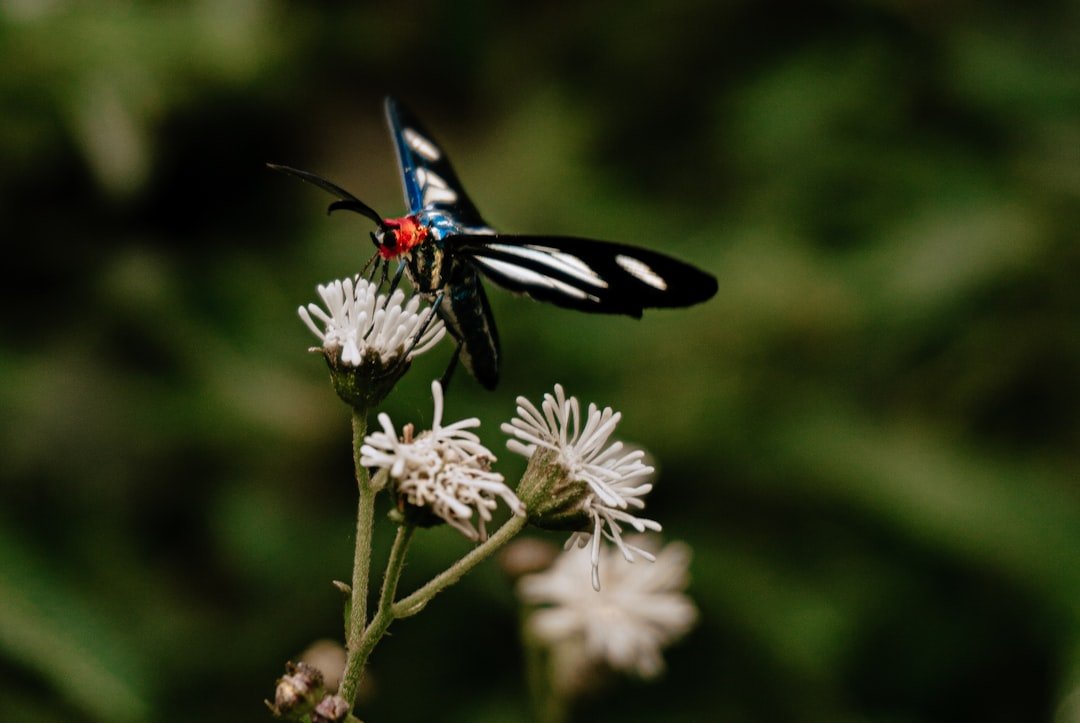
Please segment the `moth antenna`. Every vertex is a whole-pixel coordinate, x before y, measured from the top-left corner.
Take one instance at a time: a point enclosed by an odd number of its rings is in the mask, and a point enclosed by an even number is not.
[[[354,212],[373,220],[379,227],[384,227],[383,221],[379,214],[369,206],[358,200],[352,199],[346,199],[333,202],[327,207],[327,215],[339,210],[345,210]]]
[[[278,164],[267,163],[267,168],[294,176],[338,197],[340,201],[332,203],[328,209],[329,213],[339,208],[356,212],[372,220],[380,227],[384,226],[382,217],[372,208],[358,199],[352,194],[333,183],[313,173]]]

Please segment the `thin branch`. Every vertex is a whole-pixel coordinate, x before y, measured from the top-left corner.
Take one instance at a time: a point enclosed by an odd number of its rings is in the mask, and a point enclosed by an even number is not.
[[[459,581],[464,575],[510,540],[525,527],[527,520],[526,516],[513,516],[497,531],[484,542],[472,550],[446,570],[438,575],[422,587],[393,605],[392,610],[394,618],[407,618],[419,612],[440,592]]]

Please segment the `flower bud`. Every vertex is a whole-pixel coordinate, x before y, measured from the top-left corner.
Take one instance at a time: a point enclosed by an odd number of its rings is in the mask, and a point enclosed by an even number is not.
[[[340,721],[344,721],[349,711],[349,705],[340,695],[328,695],[319,702],[312,713],[311,718],[311,723],[334,723]]]
[[[308,713],[325,694],[322,675],[319,670],[303,662],[296,664],[286,663],[286,674],[277,680],[274,704],[266,703],[275,716],[293,719],[299,719]]]

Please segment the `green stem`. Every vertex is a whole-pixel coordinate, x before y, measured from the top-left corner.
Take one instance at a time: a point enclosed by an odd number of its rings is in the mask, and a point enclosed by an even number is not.
[[[530,695],[538,721],[545,723],[565,723],[568,719],[567,701],[559,690],[553,677],[551,650],[539,642],[534,635],[527,630],[523,619],[522,624],[522,638],[525,649],[527,677]]]
[[[538,643],[534,635],[530,633],[527,623],[528,615],[531,609],[523,606],[519,610],[519,623],[521,638],[524,650],[526,673],[526,679],[529,695],[537,720],[546,721],[545,710],[545,702],[547,698],[546,690],[549,683],[549,678],[547,666],[548,658],[546,649]]]
[[[373,530],[375,490],[364,467],[360,462],[361,454],[360,450],[367,428],[367,413],[354,409],[352,418],[354,466],[359,493],[353,575],[349,616],[346,628],[346,646],[348,653],[345,676],[340,687],[340,693],[351,705],[355,697],[359,682],[360,666],[354,663],[367,621],[367,604]]]
[[[407,549],[416,530],[416,526],[409,524],[403,524],[398,529],[388,562],[381,590],[377,614],[390,614],[402,570]]]
[[[434,578],[422,587],[393,605],[392,612],[394,618],[403,618],[412,616],[421,611],[438,593],[457,582],[468,572],[511,539],[525,527],[527,520],[526,516],[512,516],[503,526],[484,542],[472,550],[446,570]]]
[[[364,630],[355,649],[351,645],[344,676],[344,682],[353,681],[348,689],[343,682],[340,693],[351,708],[355,701],[356,693],[367,659],[394,619],[392,603],[403,568],[407,550],[416,528],[412,525],[406,524],[399,527],[390,554],[383,582],[378,608],[368,628]]]

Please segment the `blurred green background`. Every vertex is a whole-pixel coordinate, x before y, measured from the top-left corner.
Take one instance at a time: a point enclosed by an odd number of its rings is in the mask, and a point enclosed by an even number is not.
[[[321,172],[388,215],[401,212],[400,185],[380,106],[387,92],[404,99],[444,144],[481,212],[500,229],[610,238],[668,251],[718,275],[718,298],[692,310],[648,313],[642,321],[575,314],[490,290],[506,356],[500,389],[489,394],[460,372],[449,399],[449,416],[481,416],[483,440],[498,451],[518,393],[537,399],[558,380],[577,396],[622,410],[621,435],[650,448],[660,470],[649,513],[695,549],[693,592],[703,615],[697,630],[670,652],[668,674],[654,686],[622,680],[576,709],[580,720],[873,721],[1080,721],[1080,7],[1074,2],[783,2],[435,3],[120,2],[0,1],[0,220],[5,249],[0,368],[0,721],[263,720],[275,677],[312,639],[340,636],[340,599],[329,581],[349,577],[355,498],[347,417],[294,309],[314,299],[315,284],[356,272],[372,251],[363,219],[322,214],[329,197],[262,167],[269,160]],[[398,624],[378,651],[361,715],[370,720],[509,721],[527,716],[512,592],[495,565],[489,563],[418,617]],[[446,344],[418,362],[385,407],[398,423],[430,421],[429,383],[451,353]],[[409,590],[468,548],[446,529],[424,533],[402,585]],[[512,477],[523,465],[503,452],[500,470]]]

